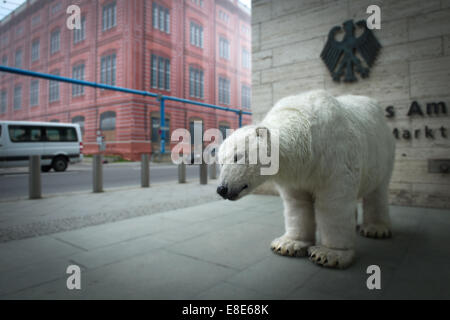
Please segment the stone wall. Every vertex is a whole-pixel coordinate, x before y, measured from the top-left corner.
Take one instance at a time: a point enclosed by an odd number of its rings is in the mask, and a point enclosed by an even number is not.
[[[450,174],[428,172],[428,159],[450,159],[450,0],[392,0],[388,1],[364,0],[252,0],[252,7],[252,107],[254,114],[253,121],[258,122],[277,100],[285,96],[313,89],[325,89],[336,95],[352,93],[371,96],[379,100],[383,109],[393,105],[396,116],[387,119],[390,127],[399,129],[395,167],[392,180],[390,197],[393,204],[433,207],[450,207]],[[366,10],[371,3],[381,7],[381,30],[373,30],[383,48],[367,79],[358,78],[356,83],[347,84],[334,82],[319,56],[331,28],[349,19],[359,20],[368,18]],[[444,102],[447,107],[447,114],[426,115],[426,104]],[[415,100],[425,114],[406,115]],[[434,139],[425,135],[425,126],[433,130]],[[404,130],[410,130],[410,139],[403,138]],[[440,127],[445,127],[446,137],[442,136]],[[414,132],[419,129],[418,137],[414,137]]]

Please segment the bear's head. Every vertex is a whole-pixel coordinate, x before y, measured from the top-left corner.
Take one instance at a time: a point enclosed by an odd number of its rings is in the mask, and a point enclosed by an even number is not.
[[[278,148],[274,151],[274,139],[273,134],[267,127],[251,125],[239,129],[235,131],[221,144],[218,154],[218,161],[221,166],[221,170],[219,180],[219,185],[216,192],[225,199],[232,200],[237,200],[248,194],[258,186],[267,180],[273,173],[266,169],[269,164],[271,169],[276,166],[276,172],[278,172]],[[273,166],[274,162],[277,163]]]

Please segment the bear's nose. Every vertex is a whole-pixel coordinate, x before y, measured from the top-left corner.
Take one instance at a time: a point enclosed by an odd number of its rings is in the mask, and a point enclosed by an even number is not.
[[[227,194],[228,190],[228,188],[224,186],[219,186],[217,189],[217,193],[225,199],[226,199]]]

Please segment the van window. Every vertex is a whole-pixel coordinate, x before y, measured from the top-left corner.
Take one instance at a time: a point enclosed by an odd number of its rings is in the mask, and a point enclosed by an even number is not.
[[[42,140],[42,131],[40,127],[22,126],[16,126],[10,125],[9,128],[9,132],[10,138],[12,142],[41,142]]]
[[[71,127],[40,127],[32,126],[10,125],[9,128],[9,132],[10,138],[12,142],[42,142],[46,141],[51,142],[78,142],[77,135],[75,128]]]
[[[76,132],[75,128],[71,127],[46,127],[46,131],[47,141],[54,142],[74,142],[78,141]]]

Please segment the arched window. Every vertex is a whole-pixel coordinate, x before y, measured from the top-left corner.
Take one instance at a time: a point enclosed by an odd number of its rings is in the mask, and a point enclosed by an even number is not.
[[[82,135],[84,135],[85,129],[85,117],[83,116],[76,116],[72,118],[72,123],[74,123],[79,124]]]
[[[116,126],[116,113],[112,111],[109,111],[102,113],[100,117],[100,128],[102,131],[106,131],[115,130]]]
[[[113,141],[115,140],[116,118],[116,113],[112,111],[106,111],[100,115],[100,129],[106,141]]]

